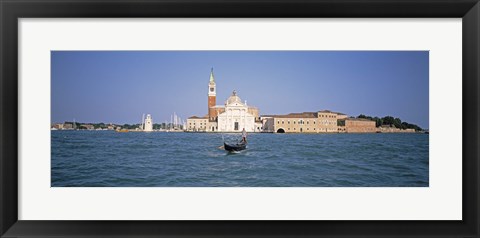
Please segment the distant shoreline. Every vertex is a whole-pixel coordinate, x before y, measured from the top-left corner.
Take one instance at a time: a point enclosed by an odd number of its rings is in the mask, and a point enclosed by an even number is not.
[[[195,133],[202,134],[240,134],[242,131],[234,132],[222,132],[214,131],[216,132],[198,131],[187,131],[179,130],[173,131],[159,130],[149,131],[149,132],[138,130],[119,131],[111,130],[98,130],[78,129],[74,129],[76,130],[71,129],[55,130],[52,129],[51,131],[92,131],[90,132],[97,131],[110,131],[120,133],[138,132],[149,133],[188,133],[197,134]],[[249,134],[290,134],[313,134],[311,135],[318,134],[429,134],[429,131],[416,131],[412,132],[320,132],[316,133],[294,132],[279,133],[271,132],[249,132]]]

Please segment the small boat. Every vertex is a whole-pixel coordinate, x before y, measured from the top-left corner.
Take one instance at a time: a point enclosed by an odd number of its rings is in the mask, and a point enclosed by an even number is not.
[[[246,149],[246,145],[248,144],[242,142],[235,144],[228,144],[224,142],[224,149],[227,151],[241,151]]]

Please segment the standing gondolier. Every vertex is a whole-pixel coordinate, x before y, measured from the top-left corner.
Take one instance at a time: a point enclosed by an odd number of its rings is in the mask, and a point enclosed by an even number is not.
[[[242,141],[243,143],[247,143],[246,136],[247,138],[247,133],[245,129],[246,128],[243,128],[242,133]]]

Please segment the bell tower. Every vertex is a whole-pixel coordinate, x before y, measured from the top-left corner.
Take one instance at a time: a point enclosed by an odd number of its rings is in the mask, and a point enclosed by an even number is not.
[[[209,119],[212,120],[217,116],[216,114],[216,110],[215,110],[211,107],[214,107],[216,104],[216,85],[213,72],[213,67],[211,70],[209,83],[208,88],[208,109]]]

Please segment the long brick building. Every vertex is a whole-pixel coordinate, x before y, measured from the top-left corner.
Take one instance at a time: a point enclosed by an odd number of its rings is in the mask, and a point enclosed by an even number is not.
[[[321,110],[323,111],[314,112],[292,113],[285,115],[266,115],[262,116],[263,128],[262,126],[264,132],[284,133],[376,133],[376,128],[375,121],[364,119],[350,118],[345,114],[337,112],[333,112],[328,110]]]

